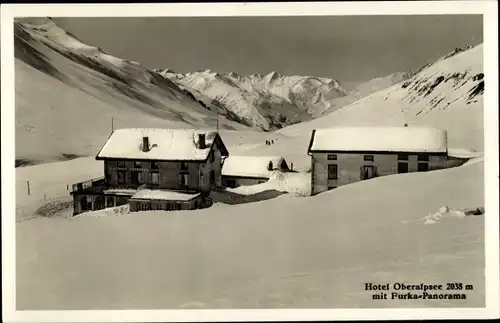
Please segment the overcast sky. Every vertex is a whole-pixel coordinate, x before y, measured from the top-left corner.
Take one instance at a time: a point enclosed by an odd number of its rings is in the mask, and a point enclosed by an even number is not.
[[[145,67],[170,68],[178,72],[185,72],[208,69],[225,73],[232,71],[244,74],[277,72],[287,75],[309,75],[329,77],[345,82],[357,82],[387,75],[399,71],[406,71],[433,61],[456,48],[466,44],[475,45],[483,42],[482,15],[445,15],[415,16],[327,16],[305,17],[189,17],[87,18],[53,18],[56,22],[86,43],[97,46],[112,55],[140,62]]]

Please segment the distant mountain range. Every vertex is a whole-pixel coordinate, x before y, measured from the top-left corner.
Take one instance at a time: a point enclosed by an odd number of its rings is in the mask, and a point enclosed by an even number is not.
[[[108,135],[111,127],[172,127],[214,128],[218,124],[220,129],[231,130],[256,130],[271,131],[303,123],[324,120],[370,95],[395,86],[412,102],[417,101],[428,92],[439,94],[443,85],[451,82],[471,82],[472,76],[477,87],[474,91],[476,97],[482,95],[481,74],[470,75],[461,65],[449,66],[449,72],[438,79],[425,73],[437,64],[428,64],[416,70],[392,74],[347,88],[334,79],[311,76],[285,76],[275,72],[245,76],[234,73],[223,74],[208,70],[181,74],[168,69],[148,70],[138,63],[115,57],[94,46],[88,46],[60,27],[51,18],[21,18],[14,22],[16,115],[16,158],[31,160],[55,160],[82,154],[94,154]],[[437,62],[450,61],[473,50],[467,46],[455,50],[442,58]],[[435,98],[428,106],[442,106],[447,99]],[[481,57],[468,55],[473,63]],[[452,95],[453,89],[446,89],[447,96]]]

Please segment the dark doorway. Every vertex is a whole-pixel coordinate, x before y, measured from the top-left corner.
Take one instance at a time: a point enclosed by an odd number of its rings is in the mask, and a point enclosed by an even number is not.
[[[87,196],[83,196],[81,199],[80,204],[82,212],[89,211],[91,211],[92,210],[92,206],[91,197]]]
[[[398,163],[398,173],[408,173],[408,163],[403,162],[399,162],[401,163]]]
[[[361,179],[364,180],[376,177],[375,171],[375,167],[373,166],[362,166],[361,169]]]
[[[232,188],[233,188],[237,187],[236,180],[234,179],[227,179],[226,182],[226,186]]]
[[[95,197],[94,206],[94,210],[100,210],[105,208],[105,197],[103,196],[97,196]]]
[[[418,163],[418,171],[420,172],[424,172],[429,170],[429,164],[427,163]]]

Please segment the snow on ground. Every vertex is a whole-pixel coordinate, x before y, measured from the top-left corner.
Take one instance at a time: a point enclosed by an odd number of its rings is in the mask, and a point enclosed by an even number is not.
[[[452,209],[484,207],[483,176],[483,161],[460,167],[438,171],[387,176],[347,185],[313,197],[297,197],[292,194],[286,194],[270,200],[238,205],[217,204],[204,210],[167,212],[140,212],[123,217],[107,216],[93,216],[37,218],[17,223],[17,306],[19,310],[30,309],[220,308],[333,308],[390,307],[467,307],[484,305],[484,216],[467,216],[425,225],[422,218],[445,205]],[[430,283],[444,284],[451,281],[473,284],[475,290],[466,292],[467,300],[372,301],[372,294],[364,290],[364,283],[404,282],[409,284]],[[54,178],[67,179],[68,174],[53,173]],[[55,163],[33,167],[53,167]],[[25,172],[32,167],[16,170]]]
[[[132,197],[134,199],[146,199],[161,200],[188,201],[193,199],[200,195],[200,193],[185,193],[167,190],[153,189],[155,190],[142,189],[137,191]]]
[[[235,187],[226,189],[231,192],[243,195],[250,195],[272,190],[289,193],[299,196],[309,196],[311,192],[311,174],[309,173],[273,171],[269,180],[264,183],[253,185]]]
[[[270,178],[274,169],[281,169],[281,164],[285,161],[283,157],[279,156],[245,156],[231,155],[225,159],[222,169],[222,176],[234,176]]]
[[[52,201],[53,202],[66,203],[72,201],[70,194],[72,188],[72,184],[85,181],[94,178],[102,177],[104,168],[102,161],[97,161],[90,156],[85,158],[79,158],[68,161],[55,162],[25,167],[16,168],[16,221],[22,221],[34,217],[37,209]],[[73,206],[68,204],[68,208]],[[28,184],[29,186],[29,195],[28,192]]]
[[[130,211],[129,206],[128,204],[121,206],[103,209],[103,210],[94,211],[81,213],[75,216],[76,217],[95,217],[112,216],[116,216],[131,215]]]

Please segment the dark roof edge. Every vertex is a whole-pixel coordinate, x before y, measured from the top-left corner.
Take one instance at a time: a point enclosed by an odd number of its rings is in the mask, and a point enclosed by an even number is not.
[[[386,151],[364,150],[311,150],[308,152],[321,153],[333,153],[340,154],[344,153],[355,154],[353,153],[362,154],[437,154],[442,155],[440,154],[446,155],[448,151],[428,152],[406,151]]]
[[[311,148],[314,141],[315,136],[316,132],[316,129],[313,129],[312,133],[308,147],[307,153],[310,153],[312,151]]]

